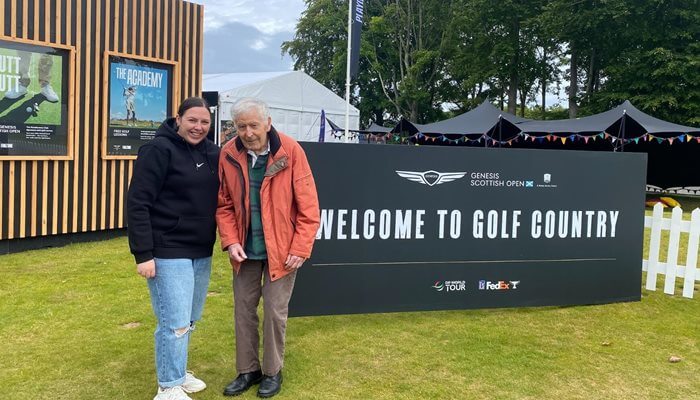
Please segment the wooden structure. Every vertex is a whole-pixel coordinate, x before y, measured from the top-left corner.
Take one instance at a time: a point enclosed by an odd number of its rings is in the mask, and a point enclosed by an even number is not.
[[[203,6],[179,0],[0,0],[0,38],[69,49],[75,57],[70,79],[72,83],[70,153],[69,157],[0,159],[0,242],[16,239],[101,231],[123,228],[126,224],[125,207],[126,194],[133,169],[133,159],[105,157],[102,146],[105,111],[106,72],[103,66],[105,54],[116,53],[176,65],[174,102],[179,104],[182,98],[200,94],[202,66]]]

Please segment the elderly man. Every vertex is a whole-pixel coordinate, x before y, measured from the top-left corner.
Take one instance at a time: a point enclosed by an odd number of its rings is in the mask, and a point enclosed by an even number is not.
[[[297,271],[310,255],[320,221],[318,200],[314,179],[304,151],[295,140],[277,131],[272,126],[267,104],[254,99],[241,99],[231,109],[238,136],[223,147],[219,164],[221,184],[218,203],[217,218],[222,248],[227,251],[234,270],[233,284],[236,343],[236,365],[238,376],[224,389],[224,395],[234,396],[242,393],[259,382],[258,397],[272,397],[281,390],[286,324],[289,300],[291,296]],[[263,299],[263,357],[261,365],[258,352],[259,344],[257,308],[261,295]]]

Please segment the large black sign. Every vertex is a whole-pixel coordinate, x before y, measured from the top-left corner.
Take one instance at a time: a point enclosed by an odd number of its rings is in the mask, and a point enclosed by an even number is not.
[[[645,154],[443,147],[418,147],[304,143],[318,187],[322,221],[312,257],[299,272],[289,311],[292,316],[376,312],[609,303],[640,300],[646,158]]]

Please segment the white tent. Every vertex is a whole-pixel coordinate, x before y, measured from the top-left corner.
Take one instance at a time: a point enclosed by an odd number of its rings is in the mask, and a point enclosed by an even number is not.
[[[319,141],[321,109],[325,110],[326,117],[341,126],[345,126],[345,100],[302,71],[285,71],[279,72],[205,74],[203,74],[203,91],[218,92],[220,129],[224,131],[231,119],[230,112],[231,106],[238,100],[245,97],[253,97],[264,101],[269,105],[273,126],[300,141]],[[351,105],[349,129],[359,129],[359,110]],[[330,127],[326,123],[325,142],[343,142],[343,138],[334,138]]]

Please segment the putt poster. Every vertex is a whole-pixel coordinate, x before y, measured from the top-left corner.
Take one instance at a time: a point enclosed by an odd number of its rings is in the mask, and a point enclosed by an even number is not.
[[[108,99],[108,111],[109,115],[107,133],[107,155],[124,155],[131,156],[136,155],[141,145],[153,138],[158,127],[171,114],[172,106],[172,66],[148,61],[110,55],[108,65],[109,80]]]
[[[68,156],[68,91],[69,51],[55,48],[5,40],[0,40],[0,156],[31,156],[41,157],[48,156]]]

